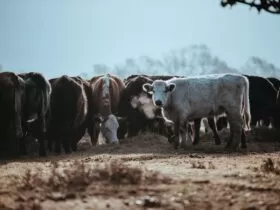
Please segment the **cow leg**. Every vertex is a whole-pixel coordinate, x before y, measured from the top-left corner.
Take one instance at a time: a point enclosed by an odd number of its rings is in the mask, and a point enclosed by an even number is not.
[[[175,137],[173,128],[170,126],[166,126],[166,129],[168,141],[169,143],[173,143],[174,141],[174,139]]]
[[[93,122],[92,125],[90,125],[87,129],[89,135],[91,139],[91,142],[92,146],[96,146],[97,144],[98,137],[100,130],[99,124],[95,122]]]
[[[23,137],[19,139],[19,155],[27,155],[26,147],[26,143],[25,140],[26,136],[23,136]]]
[[[71,142],[71,147],[72,151],[76,152],[77,150],[77,143],[74,141]]]
[[[22,155],[27,155],[26,146],[26,140],[28,129],[28,127],[26,123],[23,123],[22,127],[22,131],[23,135],[20,139],[19,137],[18,147],[19,146],[18,150],[18,154],[21,156]]]
[[[54,126],[50,127],[48,131],[46,136],[48,144],[48,148],[49,152],[52,152],[53,146],[53,142],[57,142],[54,140],[56,139],[55,135],[58,135],[58,131],[54,131],[53,128],[54,130]]]
[[[185,149],[187,149],[191,144],[192,146],[192,140],[191,131],[190,133],[191,125],[190,127],[187,121],[185,124],[184,122],[181,126],[181,139],[182,139],[181,143],[181,147]]]
[[[70,154],[71,153],[70,144],[72,142],[72,138],[71,135],[65,135],[63,139],[63,142],[62,142],[65,153],[66,154]]]
[[[41,132],[39,138],[38,137],[39,143],[39,156],[43,157],[46,156],[45,140],[46,133],[45,132]]]
[[[50,138],[48,138],[47,142],[48,140],[48,149],[50,153],[52,150],[52,139]]]
[[[120,120],[119,123],[119,127],[117,131],[117,135],[118,139],[124,139],[125,137],[126,132],[127,134],[127,124],[126,120]]]
[[[26,138],[26,135],[27,137],[26,132],[25,130],[23,133],[23,138],[22,136],[19,140],[19,155],[27,155],[26,146],[26,140],[25,142]]]
[[[39,156],[43,157],[46,156],[45,139],[46,141],[46,130],[45,126],[46,127],[43,119],[42,118],[41,116],[38,120],[39,127],[38,132],[39,149]]]
[[[90,124],[87,128],[87,132],[91,139],[91,144],[93,140],[93,129],[94,131],[93,126],[91,122]],[[92,146],[93,146],[93,145],[92,144]]]
[[[195,119],[194,122],[195,131],[194,132],[194,140],[192,144],[195,145],[197,145],[199,142],[200,130],[201,122],[201,118],[197,119]]]
[[[267,127],[268,127],[270,123],[270,119],[268,118],[264,118],[262,121],[264,122],[262,124]]]
[[[230,139],[226,146],[226,149],[229,151],[235,151],[237,150],[241,139],[242,129],[242,124],[243,120],[241,115],[239,114],[241,113],[232,114],[232,113],[228,115],[229,122],[230,126]]]
[[[55,137],[55,153],[60,154],[61,152],[61,136],[63,135],[58,135],[58,137]]]
[[[174,138],[174,148],[177,149],[178,149],[178,147],[180,143],[180,122],[181,121],[177,120],[174,125],[174,133],[175,137]]]
[[[216,145],[220,145],[221,143],[221,141],[217,132],[217,130],[215,122],[213,117],[209,117],[208,120],[209,127],[210,127],[213,133],[214,138],[215,142]]]
[[[77,128],[73,134],[74,135],[69,137],[71,138],[69,139],[71,143],[71,147],[72,151],[76,152],[77,150],[77,144],[79,140],[80,133],[79,132],[80,130],[78,129]]]
[[[256,129],[258,122],[258,117],[256,117],[256,116],[252,114],[251,117],[251,121],[250,125],[252,134],[253,135],[256,140],[257,138],[255,127]]]
[[[246,139],[244,128],[242,129],[241,138],[241,148],[245,148],[243,149],[247,148]]]
[[[159,134],[164,136],[168,135],[166,133],[167,128],[165,128],[165,126],[164,119],[159,119]]]
[[[133,122],[138,120],[135,119],[133,120],[129,120],[128,127],[128,137],[130,137],[137,136],[139,132],[142,129],[140,128],[145,126],[143,123],[139,122]]]
[[[254,116],[252,114],[251,119],[251,125],[249,125],[253,128],[255,128],[257,125],[258,119]]]

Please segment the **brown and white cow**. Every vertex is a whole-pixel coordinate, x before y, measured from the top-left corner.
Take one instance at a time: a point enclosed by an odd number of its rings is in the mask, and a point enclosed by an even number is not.
[[[20,147],[20,141],[23,135],[22,126],[22,103],[24,95],[24,81],[18,76],[12,72],[1,72],[0,75],[0,156],[5,157],[13,157],[19,155]]]
[[[93,103],[92,116],[92,125],[87,129],[91,137],[92,145],[96,145],[100,131],[105,138],[107,142],[112,143],[119,143],[119,140],[117,136],[117,133],[119,125],[117,117],[120,99],[122,94],[125,87],[123,81],[119,78],[113,75],[109,74],[98,76],[91,79],[90,82],[92,90],[92,99]]]

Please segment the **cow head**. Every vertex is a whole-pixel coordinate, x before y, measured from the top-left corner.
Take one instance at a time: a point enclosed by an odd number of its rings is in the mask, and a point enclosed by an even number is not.
[[[153,104],[152,97],[147,94],[142,92],[137,96],[133,96],[130,101],[131,106],[135,109],[136,108],[141,112],[145,114],[145,116],[149,119],[154,119],[156,116],[155,111],[156,113],[156,106]]]
[[[118,144],[119,142],[117,135],[118,127],[119,129],[119,124],[116,116],[112,114],[106,117],[99,116],[99,120],[101,127],[100,125],[100,129],[102,133],[102,134],[109,143],[111,143]]]
[[[148,83],[147,83],[143,85],[143,90],[148,93],[152,94],[153,101],[154,105],[158,106],[159,107],[163,107],[166,103],[167,97],[170,93],[174,91],[176,87],[176,84],[172,83],[168,83],[162,80],[155,80],[152,85]]]

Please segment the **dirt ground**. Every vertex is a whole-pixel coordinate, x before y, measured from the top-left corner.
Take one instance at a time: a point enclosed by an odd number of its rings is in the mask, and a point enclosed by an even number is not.
[[[225,142],[220,146],[215,145],[211,134],[202,134],[200,144],[187,150],[180,149],[176,150],[168,143],[166,138],[153,134],[143,134],[134,138],[122,140],[120,145],[102,145],[92,148],[87,136],[79,144],[79,152],[68,155],[51,155],[45,158],[27,157],[11,161],[2,161],[0,167],[0,209],[75,209],[79,210],[86,209],[196,209],[242,209],[246,210],[263,209],[269,210],[280,209],[280,144],[278,135],[272,129],[257,129],[254,134],[248,134],[248,149],[235,153],[227,154],[224,150]],[[229,138],[226,130],[220,133],[223,140]]]

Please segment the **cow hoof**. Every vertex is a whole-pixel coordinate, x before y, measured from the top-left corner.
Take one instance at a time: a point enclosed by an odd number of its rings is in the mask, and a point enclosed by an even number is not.
[[[198,145],[198,141],[196,140],[195,139],[192,143],[192,145],[195,145],[193,146]]]
[[[65,150],[65,154],[71,154],[72,153],[71,150],[67,150],[66,152]]]
[[[237,152],[238,151],[237,147],[231,147],[227,146],[229,147],[225,147],[224,151],[225,149],[225,151],[230,153]]]
[[[188,149],[189,148],[187,144],[185,143],[186,144],[181,144],[181,148],[186,149]]]
[[[46,157],[47,155],[45,151],[40,151],[39,156],[42,157]]]
[[[221,141],[215,141],[215,145],[221,145]]]
[[[175,135],[174,135],[170,137],[169,136],[168,141],[169,143],[173,143],[175,139]]]
[[[72,151],[75,152],[77,151],[77,146],[75,145],[76,146],[72,146]]]

